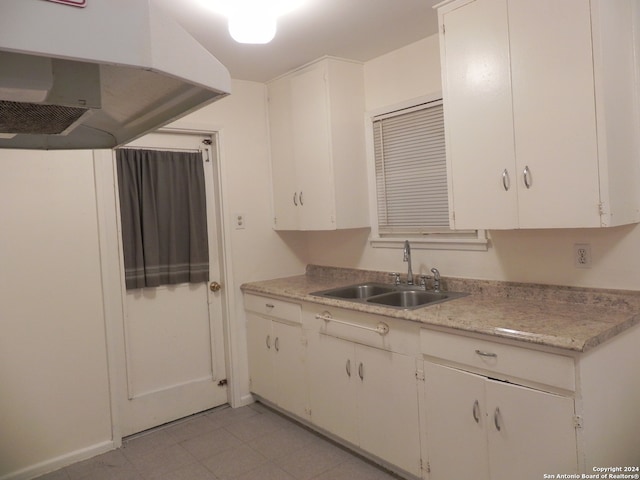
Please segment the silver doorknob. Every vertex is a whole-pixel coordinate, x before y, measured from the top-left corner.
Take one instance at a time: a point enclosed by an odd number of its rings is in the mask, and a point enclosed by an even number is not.
[[[213,292],[217,292],[221,290],[221,284],[217,282],[214,281],[210,283],[210,290]]]

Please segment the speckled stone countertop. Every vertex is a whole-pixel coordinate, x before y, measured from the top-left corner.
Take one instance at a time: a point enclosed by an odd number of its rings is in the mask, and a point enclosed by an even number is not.
[[[403,310],[376,305],[310,295],[314,292],[365,282],[390,283],[389,272],[381,272],[309,265],[304,275],[248,283],[241,286],[244,292],[276,296],[288,299],[321,304],[418,322],[425,324],[504,338],[576,352],[585,352],[640,322],[640,292],[597,289],[449,278],[442,277],[442,290],[466,292],[471,295],[450,301],[411,310]]]

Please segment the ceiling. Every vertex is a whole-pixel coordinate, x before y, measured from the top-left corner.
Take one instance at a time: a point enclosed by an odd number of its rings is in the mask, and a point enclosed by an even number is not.
[[[152,0],[175,19],[197,40],[225,65],[234,79],[265,82],[295,68],[325,55],[335,56],[364,62],[424,38],[437,32],[437,14],[432,8],[439,0],[308,0],[302,8],[279,18],[276,37],[271,43],[264,45],[254,45],[238,44],[229,36],[226,19],[207,5],[207,0]]]

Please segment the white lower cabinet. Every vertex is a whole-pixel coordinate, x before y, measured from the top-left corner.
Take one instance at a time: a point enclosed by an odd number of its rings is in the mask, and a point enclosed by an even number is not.
[[[425,361],[426,432],[430,475],[431,480],[458,478],[502,480],[517,478],[544,478],[544,474],[557,473],[569,474],[578,472],[576,434],[574,419],[574,402],[572,398],[495,380],[488,377]]]
[[[309,347],[309,381],[312,422],[319,427],[357,446],[369,453],[416,476],[420,476],[420,454],[416,374],[416,358],[359,344],[320,333]]]
[[[420,333],[421,350],[425,357],[424,366],[424,424],[426,443],[423,454],[427,459],[431,479],[470,478],[492,480],[509,480],[515,478],[537,479],[544,478],[544,474],[578,474],[577,426],[579,422],[575,410],[575,361],[572,357],[530,349],[480,338],[452,334],[423,328]]]
[[[247,336],[250,384],[251,391],[281,408],[301,418],[308,417],[306,378],[306,342],[300,319],[300,309],[299,305],[263,297],[253,296],[247,300],[248,294],[244,299],[247,306]]]
[[[546,475],[591,473],[599,466],[638,466],[640,377],[636,374],[640,358],[640,323],[582,354],[553,350],[486,336],[429,328],[416,322],[304,302],[299,303],[246,293],[248,353],[251,392],[283,411],[406,477],[434,480],[467,479],[485,480],[540,479]]]

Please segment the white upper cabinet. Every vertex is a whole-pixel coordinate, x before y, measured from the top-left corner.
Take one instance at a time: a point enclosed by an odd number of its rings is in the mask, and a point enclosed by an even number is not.
[[[331,58],[324,58],[276,79],[268,84],[274,215],[274,229],[279,230],[330,230],[369,226],[364,126],[364,85],[362,64]]]
[[[455,0],[438,5],[447,147],[451,226],[457,229],[478,228],[487,229],[599,227],[640,222],[638,187],[640,165],[638,95],[639,75],[634,50],[640,48],[637,24],[640,8],[631,0]]]

